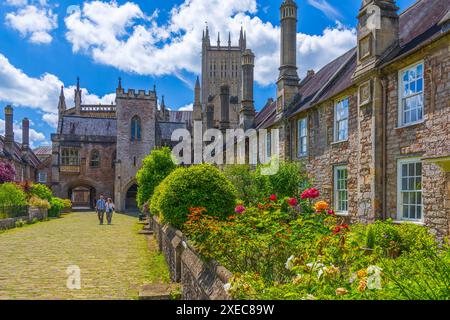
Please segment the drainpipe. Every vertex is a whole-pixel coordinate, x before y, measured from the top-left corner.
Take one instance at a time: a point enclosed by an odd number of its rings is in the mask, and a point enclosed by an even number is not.
[[[388,217],[387,210],[388,206],[387,205],[387,185],[386,181],[387,177],[387,131],[386,133],[387,125],[387,108],[388,86],[388,81],[386,77],[382,75],[381,79],[382,93],[382,219],[386,221],[387,215]]]

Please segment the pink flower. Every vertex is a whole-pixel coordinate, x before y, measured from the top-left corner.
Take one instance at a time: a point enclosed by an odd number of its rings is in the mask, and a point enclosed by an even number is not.
[[[298,202],[299,201],[295,198],[290,198],[288,201],[289,205],[293,207],[296,206],[297,206]]]
[[[240,214],[244,212],[246,210],[244,206],[242,205],[238,205],[237,207],[236,205],[235,212],[239,214]]]
[[[335,212],[333,210],[329,210],[326,212],[330,215],[335,215]]]
[[[301,198],[304,199],[311,199],[318,198],[320,195],[319,191],[315,188],[311,188],[306,190],[301,194]]]
[[[270,201],[277,201],[277,198],[275,194],[273,194],[269,197]]]

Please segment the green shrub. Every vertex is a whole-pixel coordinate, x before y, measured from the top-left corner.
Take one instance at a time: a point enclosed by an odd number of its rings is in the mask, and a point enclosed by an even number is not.
[[[27,204],[26,195],[22,189],[20,187],[13,183],[8,183],[0,184],[0,204],[7,206],[26,206]]]
[[[46,185],[40,184],[33,184],[31,187],[30,192],[31,196],[34,196],[47,201],[50,202],[52,197],[52,192]]]
[[[34,197],[31,197],[28,203],[31,207],[34,207],[42,209],[50,209],[50,204],[48,200],[42,199],[36,196],[32,196]]]
[[[224,174],[215,167],[208,164],[203,164],[184,168],[179,168],[172,172],[163,182],[160,190],[158,190],[159,196],[156,205],[154,200],[152,207],[157,206],[156,212],[162,214],[164,221],[169,223],[180,229],[186,221],[189,213],[189,209],[193,207],[202,207],[206,209],[208,215],[217,217],[222,219],[234,213],[234,209],[236,202],[236,190]]]
[[[70,199],[63,199],[64,206],[64,210],[66,211],[70,211],[72,208],[72,203]]]
[[[299,162],[280,162],[278,172],[273,175],[264,175],[260,172],[265,165],[259,165],[254,169],[247,165],[227,165],[224,169],[224,173],[233,184],[237,190],[237,195],[240,200],[247,204],[256,204],[261,201],[269,195],[275,194],[280,198],[298,195],[302,188],[306,188],[309,184],[308,180],[302,169],[302,164]]]
[[[25,221],[21,219],[15,221],[15,226],[16,228],[20,228],[26,225],[26,221]]]
[[[59,217],[60,213],[64,208],[64,200],[57,197],[52,197],[50,203],[51,206],[48,212],[48,216],[51,217]]]
[[[154,190],[161,182],[167,176],[176,168],[176,166],[172,159],[171,150],[166,147],[159,149],[153,149],[150,155],[144,158],[142,168],[138,172],[136,176],[138,185],[137,200],[139,207],[142,207],[146,202],[150,200],[153,194]]]

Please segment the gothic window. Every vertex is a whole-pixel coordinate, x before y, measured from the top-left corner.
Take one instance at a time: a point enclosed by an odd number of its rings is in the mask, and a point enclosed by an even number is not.
[[[139,117],[138,116],[134,116],[131,121],[131,141],[141,141],[141,121]]]
[[[99,150],[94,150],[91,152],[90,163],[90,167],[94,168],[98,168],[100,165],[100,155],[98,151]]]
[[[401,71],[399,76],[400,87],[400,100],[399,121],[399,125],[403,126],[420,122],[423,120],[423,109],[424,103],[423,86],[424,82],[423,77],[423,63],[420,63]]]
[[[337,142],[348,140],[348,132],[349,100],[350,99],[346,98],[345,99],[338,101],[335,107],[334,128],[334,141]]]
[[[63,148],[61,154],[61,164],[64,166],[79,166],[80,164],[79,150],[74,148]]]

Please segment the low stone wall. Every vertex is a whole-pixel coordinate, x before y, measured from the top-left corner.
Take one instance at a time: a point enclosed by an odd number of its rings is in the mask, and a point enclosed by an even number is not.
[[[232,273],[215,261],[204,261],[195,249],[190,245],[188,240],[183,236],[182,232],[168,225],[164,225],[160,224],[157,218],[153,217],[151,221],[151,225],[160,250],[165,257],[169,268],[171,280],[182,284],[182,298],[185,300],[228,300],[232,298],[225,291],[224,286],[232,275]]]
[[[28,216],[15,217],[15,218],[0,219],[0,230],[4,230],[8,229],[15,228],[16,224],[17,221],[22,220],[28,223],[29,223],[35,218],[40,221],[46,220],[48,216],[48,211],[47,209],[43,209],[31,207],[29,207],[28,212]]]

